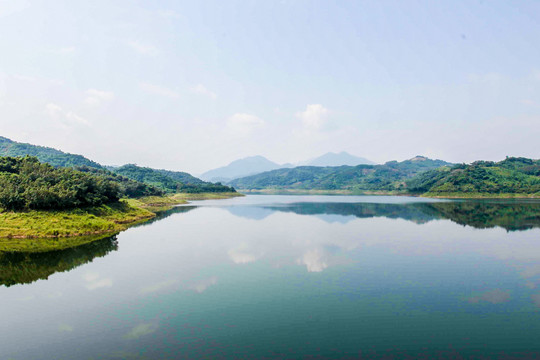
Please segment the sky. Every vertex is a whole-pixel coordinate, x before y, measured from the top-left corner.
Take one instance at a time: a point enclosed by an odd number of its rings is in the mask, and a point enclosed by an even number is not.
[[[298,162],[329,152],[345,151],[380,163],[422,155],[454,162],[503,159],[507,156],[540,157],[540,1],[328,1],[324,0],[256,1],[240,0],[144,1],[0,0],[0,135],[18,141],[47,146],[82,155],[106,165],[134,164],[199,173],[247,156],[262,155],[277,163]]]

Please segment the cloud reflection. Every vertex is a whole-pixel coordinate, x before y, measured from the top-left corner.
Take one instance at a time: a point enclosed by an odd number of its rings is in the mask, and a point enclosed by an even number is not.
[[[217,284],[217,277],[210,277],[212,278],[204,279],[191,286],[190,287],[190,288],[198,293],[201,293],[211,286]]]
[[[510,293],[507,291],[505,291],[498,289],[488,291],[484,292],[476,296],[469,297],[468,300],[471,303],[478,303],[482,301],[488,302],[494,304],[499,304],[507,302],[510,300]]]
[[[306,265],[308,272],[321,272],[328,267],[328,265],[325,253],[320,249],[315,249],[307,252],[300,258],[296,262],[301,265]]]
[[[256,261],[258,257],[252,254],[236,249],[232,249],[228,251],[228,254],[232,261],[236,264],[243,264],[250,263]]]
[[[177,283],[177,280],[171,279],[160,282],[154,284],[140,289],[140,293],[143,294],[151,293],[160,291],[161,290]]]
[[[84,275],[83,278],[84,279],[86,283],[85,287],[90,291],[106,287],[112,287],[113,282],[112,279],[108,278],[100,278],[100,275],[97,273],[93,273],[89,272]]]
[[[73,332],[73,327],[67,324],[60,324],[58,327],[58,331],[61,332]]]
[[[143,336],[145,336],[154,332],[157,330],[157,326],[153,324],[149,323],[141,323],[136,326],[130,330],[127,334],[125,334],[123,338],[129,340],[135,340]]]

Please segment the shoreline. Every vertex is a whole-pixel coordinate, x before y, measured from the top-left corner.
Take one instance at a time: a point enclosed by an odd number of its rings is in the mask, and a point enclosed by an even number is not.
[[[340,190],[314,190],[292,189],[264,189],[256,190],[238,189],[237,191],[243,194],[254,195],[333,195],[356,196],[405,196],[438,199],[540,199],[540,195],[530,194],[508,193],[497,194],[481,193],[474,193],[470,194],[462,193],[443,193],[439,194],[425,193],[421,194],[396,191],[362,191]]]
[[[193,200],[222,199],[245,195],[238,193],[204,193],[196,194],[180,193],[161,197],[145,197],[137,199],[124,199],[117,203],[89,208],[81,208],[59,211],[32,210],[21,212],[0,212],[0,252],[20,252],[25,251],[38,252],[64,249],[81,245],[115,235],[133,226],[145,223],[155,218],[159,213],[169,210],[178,205],[186,204]]]

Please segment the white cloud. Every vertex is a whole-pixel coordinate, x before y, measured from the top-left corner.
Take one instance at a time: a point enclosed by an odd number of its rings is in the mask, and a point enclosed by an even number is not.
[[[168,19],[179,19],[180,17],[180,15],[174,11],[172,10],[161,10],[156,13],[162,17]]]
[[[163,87],[160,86],[147,83],[140,83],[140,87],[145,91],[156,94],[162,96],[177,99],[181,97],[181,95],[173,90]]]
[[[36,80],[36,78],[31,76],[22,75],[18,74],[14,74],[16,75],[13,75],[13,78],[20,81],[31,82],[35,82]]]
[[[191,89],[192,92],[198,94],[206,96],[212,99],[216,99],[217,97],[217,95],[213,92],[211,91],[201,84],[198,84],[198,85],[192,88]]]
[[[129,40],[128,45],[137,52],[143,55],[154,56],[158,55],[159,52],[157,48],[151,45],[145,44],[143,44],[137,41],[130,41]]]
[[[23,0],[13,1],[15,0],[0,0],[0,17],[7,16],[24,10],[28,7],[30,6],[29,1]]]
[[[243,137],[248,136],[256,129],[264,125],[265,123],[264,121],[256,116],[244,113],[237,113],[228,118],[227,123],[227,127],[230,132],[235,135]]]
[[[322,129],[325,124],[327,120],[326,119],[329,113],[329,110],[320,104],[311,104],[306,106],[306,110],[302,112],[297,112],[296,116],[302,120],[303,126],[307,129],[314,130],[318,130]]]
[[[74,53],[76,51],[76,47],[70,46],[72,47],[65,47],[61,48],[56,51],[59,55],[60,54],[66,55]]]
[[[520,101],[521,104],[531,106],[535,106],[536,104],[536,102],[530,99],[524,99]]]
[[[67,111],[60,106],[56,104],[52,103],[48,103],[45,107],[44,112],[51,118],[55,120],[59,121],[65,125],[72,125],[76,124],[83,125],[90,125],[89,121],[75,113],[71,111]]]
[[[538,69],[534,69],[533,72],[533,78],[536,80],[540,81],[540,70]]]
[[[115,96],[113,92],[103,91],[98,90],[94,89],[90,89],[86,91],[87,96],[85,100],[85,103],[91,105],[99,105],[101,102],[113,100]]]

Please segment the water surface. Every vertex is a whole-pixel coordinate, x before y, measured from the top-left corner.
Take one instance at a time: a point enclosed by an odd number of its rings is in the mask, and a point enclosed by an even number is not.
[[[196,202],[170,211],[155,221],[78,248],[38,254],[10,253],[0,254],[0,359],[159,359],[196,358],[505,358],[540,357],[540,201],[439,201],[402,197],[306,196],[249,196],[237,199]]]

